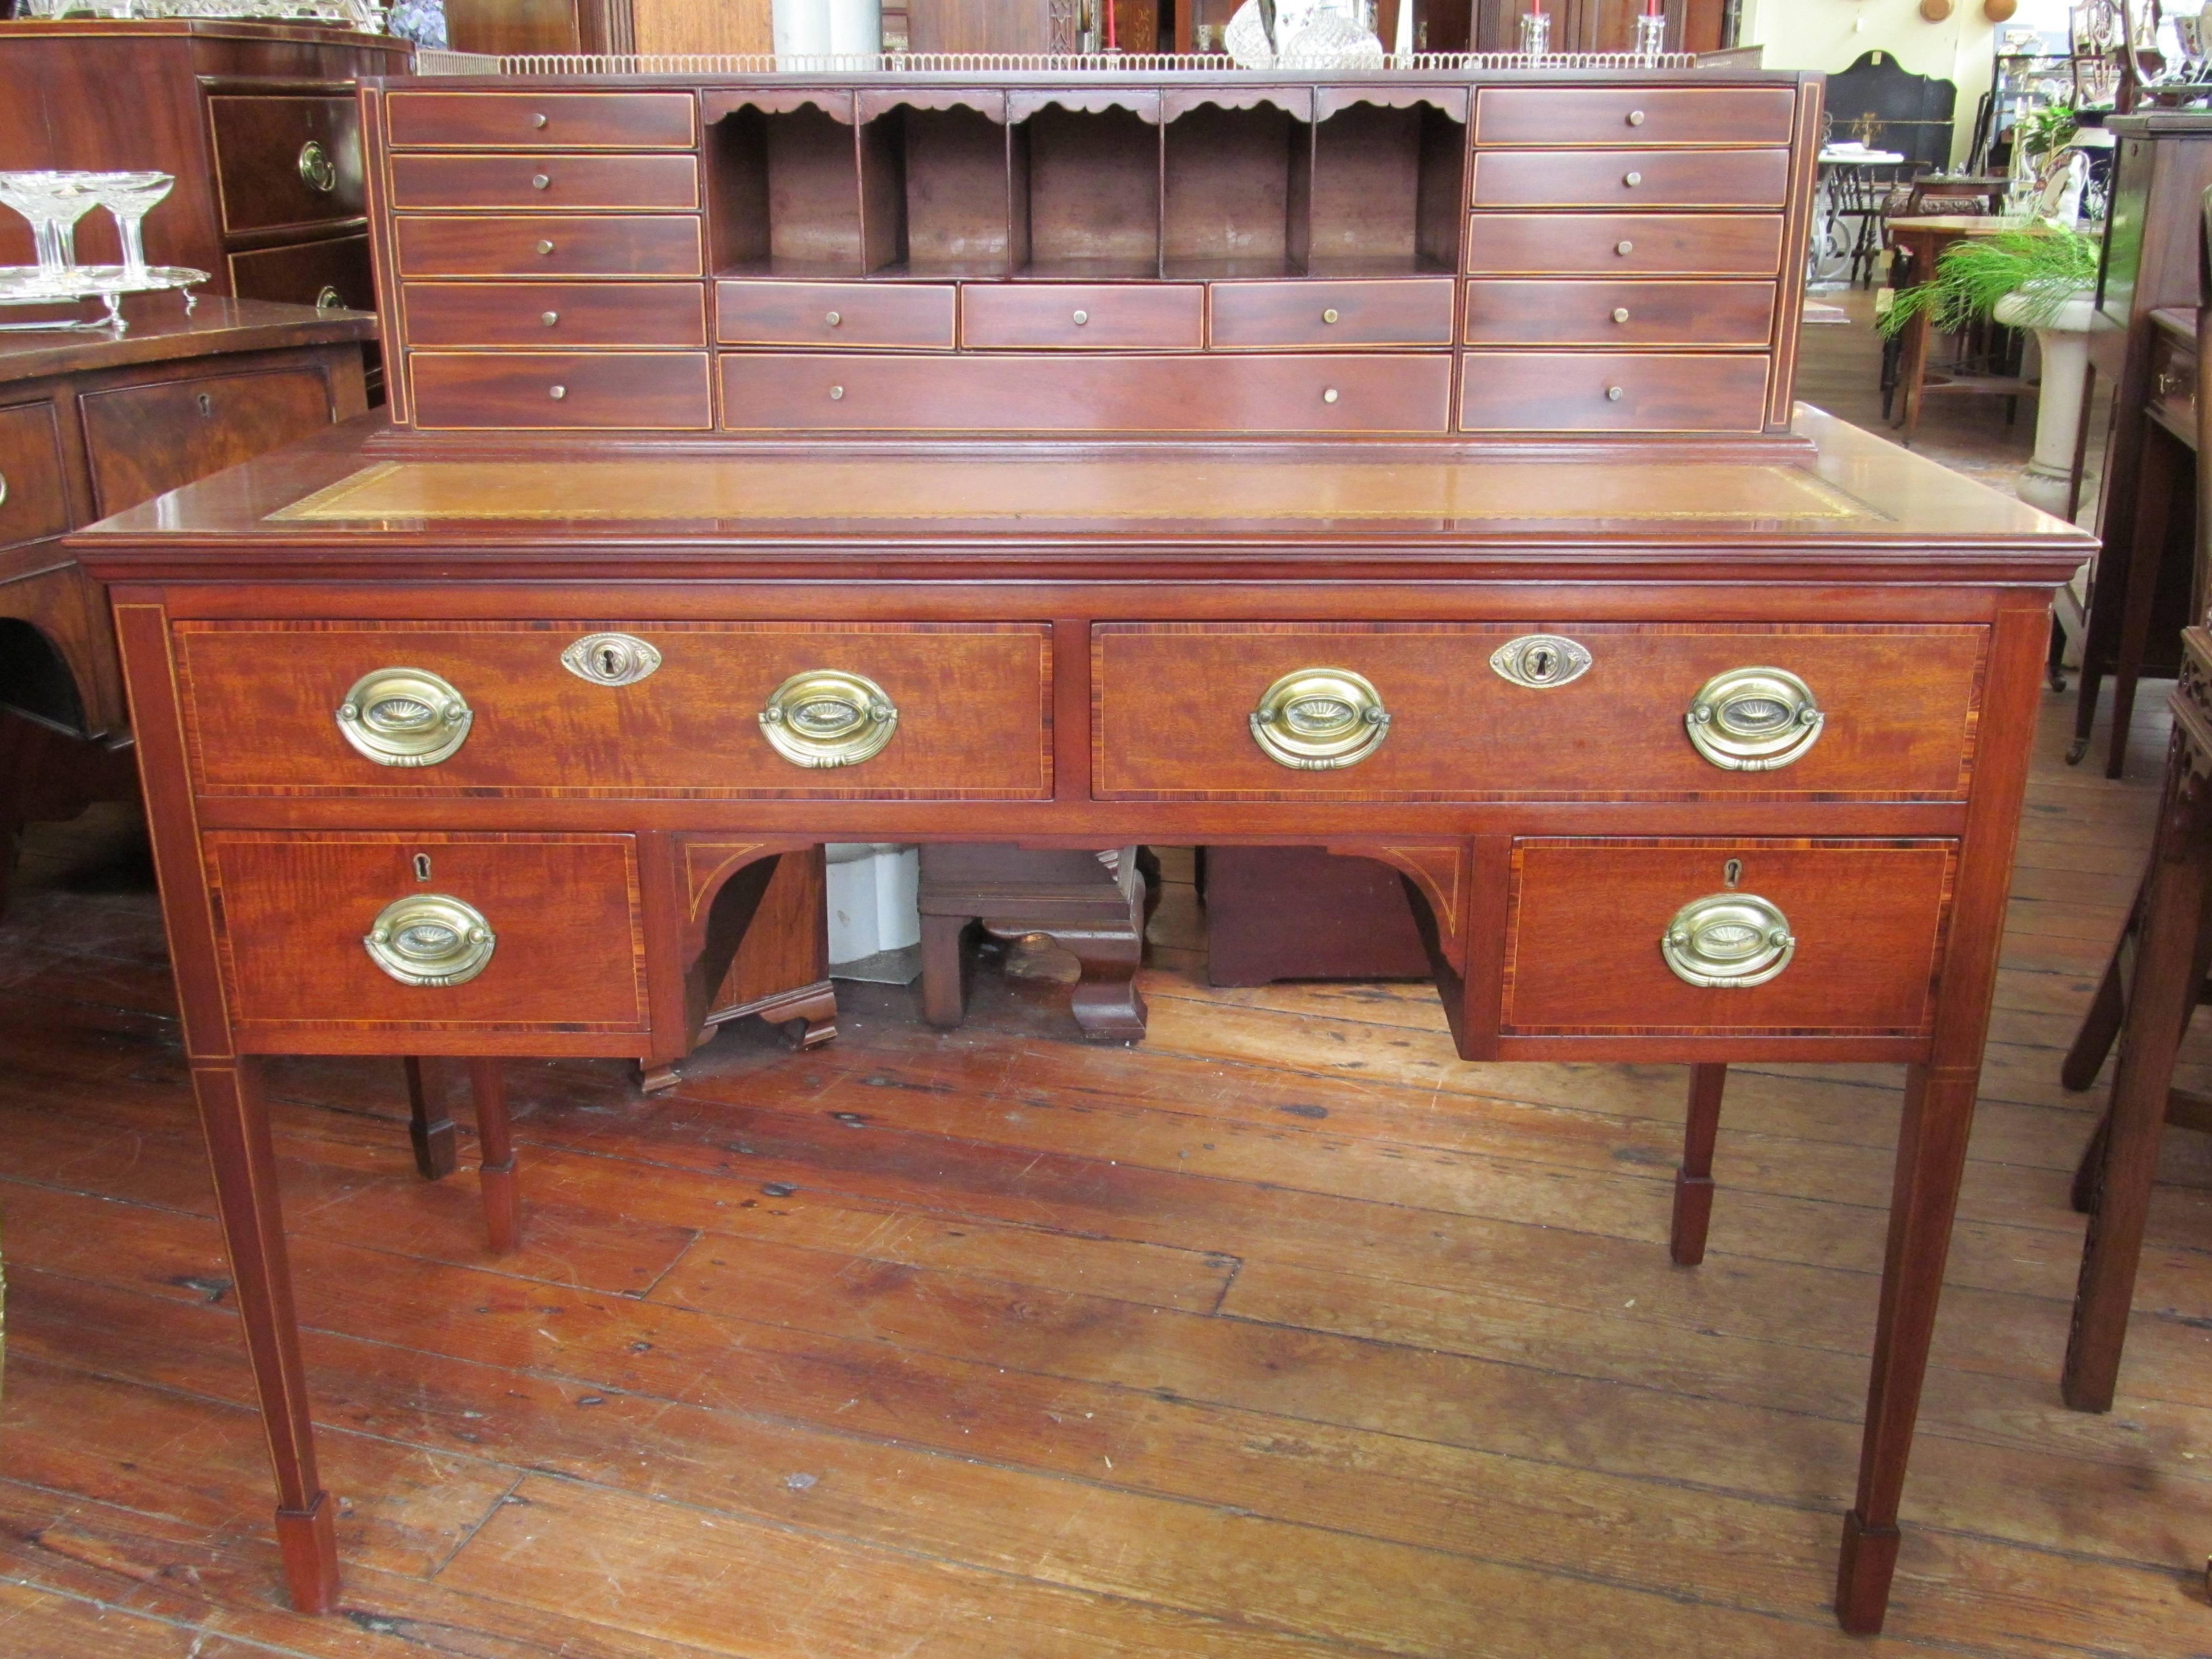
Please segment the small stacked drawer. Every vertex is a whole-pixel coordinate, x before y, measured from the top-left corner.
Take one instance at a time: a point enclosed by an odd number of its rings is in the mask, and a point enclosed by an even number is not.
[[[449,94],[400,90],[386,100],[393,244],[416,425],[423,428],[708,429],[714,424],[696,99],[689,93]]]
[[[1462,431],[1758,432],[1766,424],[1773,349],[1785,283],[1784,261],[1797,94],[1790,88],[1483,88],[1476,98],[1462,340],[1474,352],[1462,381],[1458,423]]]

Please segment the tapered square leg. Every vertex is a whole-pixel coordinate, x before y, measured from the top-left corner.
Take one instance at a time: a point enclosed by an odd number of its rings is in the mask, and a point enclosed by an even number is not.
[[[495,1058],[475,1058],[468,1062],[480,1145],[480,1182],[489,1249],[495,1254],[509,1254],[518,1247],[520,1231],[520,1193],[504,1087],[502,1062]]]
[[[1843,1629],[1853,1634],[1875,1634],[1881,1631],[1902,1536],[1895,1524],[1884,1528],[1868,1528],[1855,1510],[1845,1516],[1836,1594],[1837,1616]]]
[[[1683,1158],[1677,1172],[1670,1239],[1670,1256],[1677,1265],[1699,1265],[1705,1254],[1714,1193],[1711,1171],[1727,1073],[1726,1064],[1694,1064],[1691,1069]]]
[[[456,1132],[448,1113],[448,1078],[441,1061],[410,1055],[403,1060],[410,1114],[409,1131],[418,1172],[427,1180],[437,1180],[453,1172],[458,1163]]]
[[[304,1511],[279,1508],[276,1514],[276,1530],[289,1601],[295,1612],[320,1614],[336,1610],[340,1588],[333,1516],[335,1506],[326,1493],[318,1493],[313,1505]]]

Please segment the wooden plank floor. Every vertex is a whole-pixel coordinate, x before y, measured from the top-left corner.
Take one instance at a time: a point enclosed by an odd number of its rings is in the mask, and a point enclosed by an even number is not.
[[[125,814],[39,832],[19,912],[0,933],[0,1195],[10,1281],[0,1477],[0,1652],[13,1656],[581,1656],[587,1659],[866,1656],[1815,1655],[1865,1651],[1829,1620],[1837,1516],[1850,1492],[1899,1096],[1892,1068],[1742,1067],[1727,1106],[1712,1255],[1698,1271],[1671,1268],[1663,1245],[1683,1078],[1680,1068],[1469,1066],[1452,1057],[1433,995],[1409,985],[1206,989],[1192,890],[1171,880],[1155,923],[1152,1041],[1139,1051],[1084,1047],[1053,982],[985,974],[969,1026],[940,1036],[915,1022],[909,994],[848,986],[842,1038],[798,1057],[758,1030],[726,1033],[668,1098],[638,1101],[613,1065],[516,1064],[530,1243],[511,1261],[483,1255],[471,1175],[430,1187],[410,1172],[396,1064],[287,1062],[274,1090],[310,1367],[349,1579],[343,1613],[306,1620],[277,1606],[266,1473],[179,1050],[155,908]],[[2158,715],[2142,716],[2136,780],[2116,786],[2057,763],[2068,699],[2047,707],[1984,1090],[1916,1465],[1888,1650],[2166,1656],[2212,1652],[2201,1573],[2212,1533],[2212,1139],[2174,1135],[2116,1412],[2065,1412],[2054,1389],[2081,1231],[2064,1195],[2093,1103],[2058,1089],[2057,1061],[2126,902],[2148,826]]]

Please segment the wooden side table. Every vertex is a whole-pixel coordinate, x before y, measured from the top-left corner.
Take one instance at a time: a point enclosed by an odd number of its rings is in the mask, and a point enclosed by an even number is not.
[[[1990,394],[2016,398],[2033,389],[2015,375],[1949,375],[1929,384],[1927,362],[1931,325],[1924,312],[1908,323],[1903,337],[1898,383],[1900,407],[1893,424],[1901,428],[1901,441],[1909,446],[1915,437],[1924,397],[1932,391]],[[1931,276],[1945,249],[1963,240],[2035,229],[2031,222],[2015,218],[1990,216],[1948,215],[1892,218],[1887,226],[1893,246],[1904,252],[1910,262],[1915,284]]]

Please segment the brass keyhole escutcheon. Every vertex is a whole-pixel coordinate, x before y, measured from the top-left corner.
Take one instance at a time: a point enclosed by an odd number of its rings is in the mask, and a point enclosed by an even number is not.
[[[1694,696],[1684,719],[1692,744],[1706,760],[1725,770],[1771,771],[1795,763],[1814,747],[1824,727],[1825,717],[1806,681],[1784,669],[1761,666],[1735,669],[1712,678]]]
[[[436,674],[408,666],[377,670],[358,680],[336,710],[337,729],[353,748],[378,764],[394,767],[420,767],[440,763],[463,746],[472,724],[473,714],[454,685]]]
[[[415,875],[418,881],[428,882],[432,877],[432,860],[427,853],[419,853],[413,856],[412,863]]]
[[[818,669],[791,676],[772,694],[757,718],[764,737],[781,756],[802,768],[825,769],[860,764],[883,751],[896,734],[899,714],[881,686],[864,676],[833,669]]]
[[[647,641],[624,634],[610,632],[585,636],[573,642],[562,652],[562,665],[579,678],[599,685],[617,687],[636,684],[656,672],[663,662],[660,652]]]
[[[1373,683],[1352,670],[1315,666],[1284,676],[1269,687],[1248,720],[1253,738],[1263,753],[1280,765],[1299,770],[1339,769],[1358,764],[1373,753],[1388,736],[1391,717]]]
[[[1569,684],[1583,676],[1593,664],[1590,651],[1577,641],[1559,635],[1535,635],[1514,638],[1494,652],[1489,659],[1492,669],[1511,684],[1533,689],[1547,689]]]
[[[1733,890],[1740,884],[1742,873],[1742,864],[1741,860],[1732,858],[1725,861],[1723,868],[1724,887]]]
[[[198,413],[204,416],[212,416],[214,410],[214,402],[211,393],[203,392],[197,394],[195,401]]]
[[[1761,896],[1730,890],[1698,898],[1682,907],[1669,922],[1661,939],[1662,955],[1670,970],[1685,981],[1705,989],[1746,988],[1770,982],[1789,965],[1797,944],[1785,915],[1773,902]]]
[[[423,894],[404,897],[383,908],[362,941],[373,962],[389,976],[410,987],[444,988],[465,983],[478,976],[489,963],[497,941],[484,915],[468,902],[449,895]],[[418,855],[417,872],[427,868],[427,858]]]

